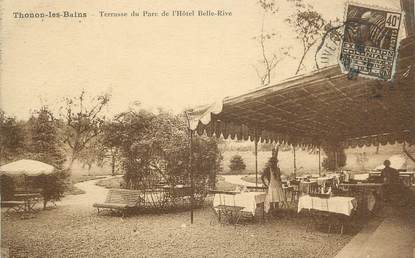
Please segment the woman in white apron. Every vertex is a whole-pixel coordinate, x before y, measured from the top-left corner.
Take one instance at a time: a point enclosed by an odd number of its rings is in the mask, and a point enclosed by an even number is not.
[[[270,209],[276,209],[279,203],[281,203],[288,207],[288,205],[285,193],[283,189],[281,178],[281,174],[280,170],[278,166],[278,161],[276,157],[271,157],[267,165],[261,178],[264,185],[268,187],[267,195],[266,196],[264,206],[265,204],[265,211],[268,213]],[[268,185],[265,181],[264,178],[266,178],[268,182]]]

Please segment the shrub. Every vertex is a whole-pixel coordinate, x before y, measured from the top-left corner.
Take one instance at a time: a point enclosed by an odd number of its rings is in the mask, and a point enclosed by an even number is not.
[[[43,198],[43,204],[45,209],[47,203],[52,200],[60,200],[63,194],[67,187],[67,183],[68,173],[64,171],[60,171],[49,175],[42,175],[35,178],[34,182],[34,186],[41,189],[41,194]]]
[[[322,167],[326,170],[328,171],[332,171],[336,169],[336,156],[335,152],[337,152],[337,168],[346,166],[346,155],[344,149],[330,146],[323,146],[323,149],[327,156],[323,159],[322,163]]]
[[[246,167],[246,166],[241,156],[239,155],[235,155],[231,158],[229,167],[231,170],[232,171],[240,171],[245,169]]]
[[[15,188],[14,182],[13,178],[5,175],[1,175],[0,179],[1,181],[1,199],[4,200],[12,200]]]

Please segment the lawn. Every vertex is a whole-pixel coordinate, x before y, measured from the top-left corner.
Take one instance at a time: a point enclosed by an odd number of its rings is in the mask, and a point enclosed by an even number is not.
[[[221,154],[223,155],[222,168],[222,174],[233,174],[229,167],[230,159],[235,155],[240,155],[246,165],[246,169],[236,174],[255,174],[255,157],[253,152],[249,151],[225,151]],[[297,168],[300,172],[305,171],[313,173],[318,172],[318,155],[309,154],[307,151],[298,150],[296,154],[297,156]],[[291,151],[280,151],[279,154],[279,163],[282,173],[288,175],[293,172],[293,157]],[[260,174],[269,158],[271,157],[271,151],[259,151],[258,154],[258,173]]]
[[[113,178],[104,179],[97,181],[96,185],[101,186],[108,189],[117,189],[121,188],[121,183],[123,182],[123,178],[121,177],[111,177]]]
[[[241,177],[241,180],[243,180],[250,183],[256,183],[256,176],[254,175],[248,175]],[[258,176],[258,184],[262,184],[261,177],[260,173]]]

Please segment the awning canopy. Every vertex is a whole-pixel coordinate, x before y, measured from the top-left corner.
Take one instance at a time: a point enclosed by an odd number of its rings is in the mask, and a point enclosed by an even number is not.
[[[52,173],[56,170],[55,169],[54,167],[45,163],[39,161],[24,159],[17,161],[6,164],[7,165],[0,166],[0,175],[17,176],[25,175],[28,176],[32,176],[47,175]]]
[[[337,65],[320,70],[308,75],[295,77],[272,86],[260,88],[239,96],[225,98],[222,102],[193,109],[187,112],[190,119],[190,129],[195,130],[200,134],[214,135],[248,140],[273,141],[297,145],[317,146],[326,141],[340,143],[346,146],[359,146],[375,144],[383,144],[406,141],[410,143],[415,143],[415,78],[415,51],[414,36],[401,41],[396,74],[393,82],[388,82],[360,77],[349,79],[347,75],[342,73]]]

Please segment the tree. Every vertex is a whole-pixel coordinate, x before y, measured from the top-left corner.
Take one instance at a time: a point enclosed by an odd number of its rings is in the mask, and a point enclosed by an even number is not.
[[[235,155],[231,158],[229,167],[233,172],[238,171],[244,170],[246,167],[246,166],[241,156],[239,155]]]
[[[96,137],[95,139],[91,140],[90,144],[87,145],[81,152],[78,159],[82,163],[83,167],[87,166],[88,168],[88,174],[90,174],[90,171],[93,165],[95,164],[100,167],[104,167],[103,166],[105,162],[106,154],[106,149],[102,142],[102,137]]]
[[[120,129],[125,129],[122,125],[124,113],[115,117],[113,121],[109,121],[104,124],[103,134],[101,138],[102,140],[102,145],[104,149],[105,156],[105,160],[109,160],[111,168],[112,175],[115,175],[120,169],[122,165],[122,160],[120,146],[122,146],[121,141],[123,136],[120,133]]]
[[[254,68],[260,81],[260,86],[263,87],[269,85],[271,82],[273,73],[274,73],[278,64],[283,58],[284,56],[289,54],[287,48],[280,48],[277,53],[269,50],[268,42],[280,36],[276,32],[270,33],[265,33],[265,18],[267,14],[275,15],[278,11],[278,8],[273,0],[259,0],[259,4],[264,12],[262,18],[261,31],[260,35],[253,38],[258,41],[260,47],[261,55],[261,59],[258,61],[259,65],[255,66],[254,64]]]
[[[15,118],[6,115],[4,111],[0,110],[0,164],[2,164],[13,160],[19,157],[23,153],[24,149],[24,143],[25,139],[24,134],[24,128],[22,124],[17,122]]]
[[[70,148],[70,156],[68,170],[70,170],[73,164],[73,162],[79,158],[83,150],[89,146],[92,140],[99,136],[102,132],[105,117],[102,113],[104,107],[106,107],[111,97],[107,94],[101,95],[88,99],[84,90],[78,97],[70,98],[69,97],[65,99],[65,104],[63,108],[63,113],[62,115],[66,124],[63,133],[64,143]]]
[[[327,143],[322,145],[323,151],[326,153],[327,157],[323,159],[322,166],[325,170],[332,171],[340,167],[344,167],[346,164],[347,156],[346,156],[344,148],[338,145],[334,144],[327,144]]]
[[[29,137],[28,142],[28,151],[27,155],[28,155],[33,159],[52,165],[61,170],[66,159],[65,154],[62,149],[62,143],[59,138],[58,131],[58,123],[60,122],[55,119],[51,111],[45,106],[39,110],[34,112],[29,120],[27,124],[28,128],[28,133]]]
[[[299,1],[294,1],[296,2],[297,12],[285,20],[291,25],[296,33],[296,38],[300,40],[302,44],[302,52],[299,63],[297,69],[295,73],[297,75],[302,68],[304,60],[306,56],[310,50],[323,35],[327,23],[319,13],[313,9],[310,5],[306,6]]]

